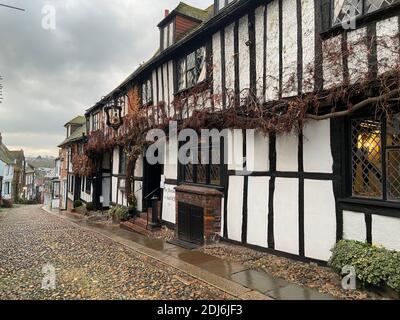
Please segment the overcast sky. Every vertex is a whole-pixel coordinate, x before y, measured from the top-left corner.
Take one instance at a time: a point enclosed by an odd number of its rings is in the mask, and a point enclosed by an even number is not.
[[[0,7],[0,74],[3,78],[3,101],[0,105],[0,131],[3,136],[3,141],[12,149],[24,149],[26,155],[58,155],[57,145],[65,138],[64,124],[91,106],[120,83],[144,61],[151,57],[158,47],[159,35],[156,26],[163,16],[164,9],[172,9],[178,5],[179,0],[41,0],[0,0],[0,4],[5,4],[26,8],[25,13]],[[45,30],[42,26],[42,10],[45,5],[53,5],[56,10],[56,30]],[[205,8],[211,4],[212,0],[188,0],[186,3]]]

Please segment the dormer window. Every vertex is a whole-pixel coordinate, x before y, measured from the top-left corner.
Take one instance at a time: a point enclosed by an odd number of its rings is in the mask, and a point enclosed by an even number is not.
[[[215,13],[217,13],[226,7],[231,3],[235,1],[236,0],[215,0],[214,6],[215,10]]]
[[[174,43],[174,22],[171,22],[169,23],[161,29],[161,38],[162,47],[161,45],[162,50],[165,50],[166,49]]]
[[[206,51],[204,47],[200,47],[200,48],[193,52],[181,58],[177,63],[177,88],[178,92],[187,89],[191,88],[202,82],[206,80]]]
[[[141,92],[142,104],[144,106],[148,106],[152,104],[153,103],[152,88],[152,83],[151,79],[148,79],[142,83],[142,88]]]

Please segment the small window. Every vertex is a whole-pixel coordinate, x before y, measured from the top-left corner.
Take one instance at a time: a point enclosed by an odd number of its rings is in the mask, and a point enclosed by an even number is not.
[[[400,114],[396,114],[387,119],[382,120],[368,119],[357,119],[352,121],[352,194],[356,197],[375,199],[390,201],[400,201]]]
[[[86,176],[85,192],[86,194],[90,195],[91,193],[91,188],[92,182],[91,178],[87,177]]]
[[[177,65],[177,88],[179,92],[185,89],[188,89],[206,80],[206,51],[204,47],[202,47],[178,60]]]
[[[332,0],[332,24],[333,26],[342,24],[347,23],[352,20],[359,17],[376,11],[387,7],[396,3],[400,3],[400,0]]]
[[[92,131],[96,131],[100,129],[100,114],[99,112],[93,115],[92,124]]]
[[[142,99],[142,105],[145,106],[151,105],[153,103],[152,90],[152,83],[151,79],[147,79],[142,85],[142,93],[141,91]]]
[[[210,142],[204,142],[204,140],[202,144],[201,141],[198,146],[193,150],[189,151],[192,156],[197,153],[198,160],[185,165],[180,164],[181,169],[180,170],[181,174],[180,181],[182,182],[207,185],[216,186],[221,186],[222,182],[221,176],[222,172],[221,149],[221,144],[212,144],[212,146]],[[208,153],[209,158],[207,163],[202,163],[202,153]]]
[[[123,148],[121,147],[120,146],[119,159],[119,174],[121,175],[125,175],[126,173],[126,154]]]

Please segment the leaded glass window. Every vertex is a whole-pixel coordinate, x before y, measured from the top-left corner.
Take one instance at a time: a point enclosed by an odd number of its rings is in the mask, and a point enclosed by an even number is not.
[[[400,114],[395,114],[383,120],[367,119],[357,119],[352,121],[352,195],[356,197],[394,201],[400,201]]]
[[[181,58],[177,63],[177,86],[179,91],[193,87],[206,79],[206,65],[205,61],[206,57],[206,51],[204,47],[202,47]]]
[[[149,79],[142,84],[142,105],[145,106],[150,105],[152,102],[153,104],[152,86],[152,81]]]
[[[363,15],[371,13],[397,3],[400,3],[400,0],[332,0],[332,16],[333,14],[332,23],[333,25],[337,25],[341,24],[346,23],[354,19]]]

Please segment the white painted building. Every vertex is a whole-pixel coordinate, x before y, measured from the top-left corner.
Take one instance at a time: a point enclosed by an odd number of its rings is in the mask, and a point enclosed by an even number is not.
[[[176,226],[178,235],[185,240],[196,242],[210,241],[218,235],[225,240],[308,260],[327,261],[336,242],[342,238],[366,241],[400,251],[400,164],[399,116],[376,118],[372,108],[349,116],[317,121],[307,120],[300,132],[264,135],[257,131],[253,140],[244,130],[230,130],[228,137],[220,146],[220,153],[225,145],[231,158],[248,159],[246,164],[240,161],[222,165],[178,165],[176,161],[168,161],[163,165],[149,165],[144,156],[139,159],[135,173],[134,189],[140,211],[149,207],[147,196],[160,186],[161,216],[163,223]],[[142,107],[151,118],[157,111],[156,105],[165,104],[165,113],[176,120],[191,117],[196,106],[177,111],[173,103],[186,92],[205,83],[211,84],[203,94],[208,97],[221,96],[200,107],[216,112],[229,107],[227,93],[231,90],[240,95],[249,87],[263,103],[273,105],[280,101],[312,92],[322,95],[338,85],[355,83],[369,75],[384,75],[389,65],[399,65],[399,52],[390,48],[399,48],[399,1],[362,0],[359,6],[347,11],[355,1],[305,0],[240,0],[227,2],[220,0],[205,11],[181,4],[159,24],[161,35],[160,52],[137,70],[115,90],[86,112],[89,132],[106,128],[104,112],[108,98],[119,94],[127,113],[127,93],[134,84],[140,87]],[[117,146],[103,157],[103,171],[97,175],[97,188],[94,197],[102,197],[104,206],[111,204],[127,205],[125,189],[124,152]],[[167,160],[178,159],[177,146],[169,146],[171,140],[166,140]],[[355,28],[343,28],[348,11],[355,16]],[[365,90],[350,98],[354,104],[371,94]],[[385,46],[376,38],[394,42],[392,46]],[[338,100],[336,110],[342,110],[348,107]],[[333,109],[328,103],[320,112]],[[368,38],[372,48],[365,48]],[[206,61],[212,61],[210,70]]]

